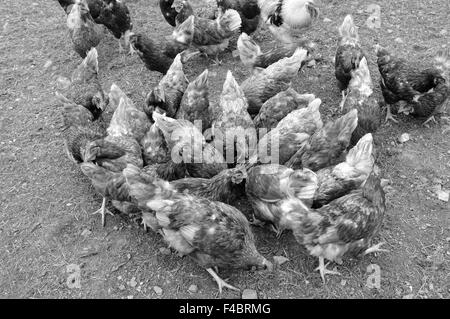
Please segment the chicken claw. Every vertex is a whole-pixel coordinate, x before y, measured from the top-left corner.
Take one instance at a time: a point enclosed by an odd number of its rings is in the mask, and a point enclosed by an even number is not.
[[[393,115],[392,116],[390,105],[387,105],[386,110],[386,114],[385,123],[386,123],[390,120],[396,123],[398,123],[398,119],[397,121]]]
[[[223,287],[227,288],[231,290],[240,291],[239,289],[227,283],[216,274],[213,269],[209,268],[205,270],[209,271],[208,272],[215,280],[217,282],[220,294],[222,294],[222,289]]]
[[[428,128],[429,128],[429,127],[428,123],[430,122],[434,122],[432,123],[437,124],[437,121],[434,115],[430,117],[421,125]]]
[[[328,270],[326,267],[330,264],[328,262],[326,266],[324,263],[324,257],[319,257],[319,265],[315,270],[315,271],[319,270],[319,271],[324,284],[325,282],[325,276],[326,274],[335,275],[341,275],[339,272],[335,271]]]
[[[102,225],[104,228],[105,224],[105,216],[106,214],[110,214],[110,215],[114,216],[114,214],[108,210],[105,206],[106,206],[106,198],[103,198],[103,200],[101,208],[93,213],[91,214],[101,214],[102,216]]]
[[[362,255],[366,255],[371,253],[382,252],[389,252],[389,250],[379,248],[384,244],[386,243],[382,242],[381,242],[365,250],[364,254]]]

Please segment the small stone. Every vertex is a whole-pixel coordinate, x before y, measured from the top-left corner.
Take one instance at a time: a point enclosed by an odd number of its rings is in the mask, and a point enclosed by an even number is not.
[[[44,69],[47,70],[51,65],[52,67],[53,62],[51,60],[47,60],[45,64],[44,65]]]
[[[88,229],[84,229],[81,234],[81,236],[85,237],[89,236],[92,232]]]
[[[432,183],[433,181],[433,185],[434,184],[442,185],[443,183],[442,179],[438,178],[433,178]]]
[[[450,193],[446,191],[441,190],[437,192],[438,199],[445,202],[448,202],[450,197]]]
[[[413,299],[414,295],[415,294],[410,294],[403,296],[402,299]]]
[[[122,276],[118,276],[117,278],[118,280],[122,280]]]
[[[137,285],[137,283],[134,276],[129,282],[128,285],[133,288],[135,288]]]
[[[398,37],[394,39],[394,41],[401,44],[405,42],[399,37]]]
[[[438,33],[443,36],[447,34],[449,32],[445,29],[442,30]]]
[[[387,32],[388,34],[392,34],[393,32],[393,30],[392,29],[388,29]]]
[[[68,89],[71,84],[71,81],[67,78],[62,76],[58,76],[57,80],[55,81],[57,82],[56,85],[57,89],[61,90],[65,90]]]
[[[326,23],[328,23],[332,21],[332,20],[328,18],[324,18],[323,21]]]
[[[403,133],[398,139],[399,142],[401,143],[405,143],[410,140],[410,135],[407,133]]]
[[[198,292],[198,288],[197,285],[193,284],[189,287],[188,291],[191,293],[196,293]]]
[[[424,176],[420,176],[419,178],[420,182],[424,183],[424,184],[428,183],[428,179],[425,177]]]
[[[306,65],[308,67],[312,68],[316,66],[316,61],[313,59],[309,61]]]
[[[273,259],[278,265],[281,265],[289,261],[289,259],[283,256],[274,256]]]
[[[159,250],[161,254],[165,255],[169,255],[171,254],[171,250],[170,249],[165,247],[161,247]]]
[[[257,293],[256,290],[250,289],[245,289],[242,293],[242,299],[258,299]]]
[[[67,203],[66,206],[70,207],[71,205],[72,207],[72,203]]]
[[[450,237],[447,237],[446,240],[448,242],[450,242]]]
[[[122,291],[126,289],[124,285],[122,284],[121,283],[118,287],[120,291],[121,290]]]
[[[159,286],[154,286],[153,289],[155,293],[159,296],[161,296],[163,292],[162,288],[158,287]]]
[[[346,280],[341,280],[340,284],[342,285],[340,286],[344,286],[348,283],[347,282]]]

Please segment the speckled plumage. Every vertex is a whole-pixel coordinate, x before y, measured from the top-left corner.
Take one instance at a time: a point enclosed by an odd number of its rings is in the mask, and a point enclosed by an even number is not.
[[[253,74],[242,83],[241,87],[249,104],[248,111],[251,115],[257,115],[264,102],[280,92],[286,90],[290,85],[293,78],[297,75],[302,63],[307,58],[307,51],[302,49],[297,49],[291,57],[284,58],[262,70],[255,70]]]
[[[129,10],[125,3],[119,0],[102,0],[106,3],[102,8],[99,15],[95,21],[104,25],[111,31],[115,38],[120,39],[127,31],[131,31],[133,27]]]
[[[257,0],[217,0],[217,4],[220,9],[224,11],[229,9],[233,9],[237,11],[241,18],[241,32],[244,32],[248,34],[251,34],[256,31],[260,23],[260,9]]]

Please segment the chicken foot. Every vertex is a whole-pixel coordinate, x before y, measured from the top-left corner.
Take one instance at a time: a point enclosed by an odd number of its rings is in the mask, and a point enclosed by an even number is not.
[[[391,108],[390,105],[387,105],[386,108],[386,112],[385,123],[386,123],[390,120],[396,123],[398,123],[398,119],[397,121],[394,116],[393,116],[391,112]]]
[[[382,252],[389,252],[389,250],[379,248],[384,244],[386,243],[382,242],[381,242],[366,249],[363,255],[366,255],[371,253]]]
[[[219,290],[220,294],[222,294],[222,290],[224,287],[229,289],[231,290],[240,291],[239,289],[227,283],[217,275],[217,274],[213,269],[209,268],[205,270],[209,271],[208,272],[214,279],[218,285]]]
[[[107,209],[106,206],[106,199],[104,196],[103,198],[102,204],[101,208],[93,213],[91,214],[101,214],[102,218],[102,225],[104,228],[105,224],[105,215],[108,214],[109,214],[113,216],[115,215]]]
[[[325,282],[325,276],[326,274],[335,275],[341,275],[339,272],[335,271],[328,270],[326,267],[330,264],[328,262],[325,266],[324,259],[324,257],[320,256],[319,259],[319,265],[315,270],[315,271],[319,270],[319,271],[324,284]]]

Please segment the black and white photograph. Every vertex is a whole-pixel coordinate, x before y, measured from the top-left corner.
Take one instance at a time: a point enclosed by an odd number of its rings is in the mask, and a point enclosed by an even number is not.
[[[166,309],[181,317],[261,317],[281,310],[274,302],[289,299],[450,299],[450,1],[444,0],[5,0],[0,2],[0,260],[0,299],[144,299],[148,301],[178,300]]]

